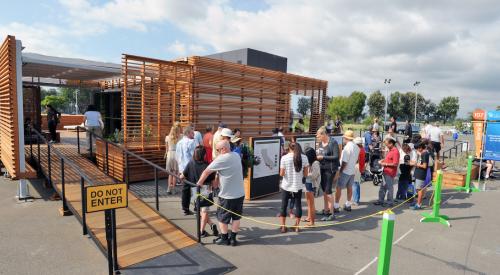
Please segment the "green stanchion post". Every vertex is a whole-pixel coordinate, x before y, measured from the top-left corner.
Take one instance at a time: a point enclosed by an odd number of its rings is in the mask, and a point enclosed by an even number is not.
[[[420,222],[436,222],[440,223],[449,227],[451,226],[448,220],[449,219],[448,217],[444,215],[440,215],[441,191],[442,184],[443,174],[442,170],[438,170],[437,173],[437,180],[435,184],[434,198],[433,209],[432,213],[423,213],[421,214],[424,218],[421,219]]]
[[[389,211],[384,212],[383,217],[382,230],[380,244],[380,250],[378,260],[378,264],[377,275],[388,275],[390,268],[390,261],[392,249],[392,242],[394,233],[394,229],[395,215],[391,210],[387,210]]]
[[[473,192],[477,192],[481,191],[479,189],[474,187],[470,187],[471,179],[472,168],[473,158],[470,154],[468,157],[468,161],[466,178],[466,182],[464,187],[457,187],[454,189],[461,191],[465,191],[468,193]]]

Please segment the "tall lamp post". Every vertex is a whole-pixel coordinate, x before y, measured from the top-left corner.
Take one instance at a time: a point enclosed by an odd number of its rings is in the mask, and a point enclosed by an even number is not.
[[[417,105],[418,99],[417,86],[421,83],[420,81],[416,81],[413,85],[415,88],[415,105],[414,120],[415,125],[417,122]]]
[[[385,132],[386,121],[387,117],[388,101],[388,89],[386,89],[385,96],[385,106],[384,121],[382,134],[383,133]],[[391,79],[385,79],[383,83],[389,85],[391,83]]]

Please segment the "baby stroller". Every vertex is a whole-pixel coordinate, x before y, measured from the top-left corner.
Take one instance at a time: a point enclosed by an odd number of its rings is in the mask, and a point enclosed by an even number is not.
[[[376,161],[370,166],[370,170],[369,171],[372,178],[372,181],[375,186],[377,186],[383,183],[383,168],[378,161]]]

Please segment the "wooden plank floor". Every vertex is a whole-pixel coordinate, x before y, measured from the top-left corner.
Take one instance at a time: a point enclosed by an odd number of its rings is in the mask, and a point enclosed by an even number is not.
[[[117,229],[118,261],[120,267],[126,267],[176,250],[196,244],[195,240],[181,231],[171,223],[151,209],[148,205],[129,191],[128,196],[129,200],[128,208],[117,209]],[[76,146],[67,144],[55,144],[56,148],[79,167],[84,170],[87,176],[98,184],[107,184],[114,183],[114,180],[103,173],[91,162],[77,153]],[[82,215],[80,177],[69,165],[65,164],[66,201],[75,209],[80,217]],[[87,213],[87,224],[90,231],[96,236],[100,246],[106,248],[104,224],[104,212]],[[51,154],[52,178],[59,192],[61,191],[60,160],[55,154]],[[41,158],[42,168],[46,176],[48,171],[47,146],[41,145]],[[30,155],[30,150],[28,145],[25,151],[28,160]],[[37,159],[37,150],[35,145],[33,149],[34,158]]]

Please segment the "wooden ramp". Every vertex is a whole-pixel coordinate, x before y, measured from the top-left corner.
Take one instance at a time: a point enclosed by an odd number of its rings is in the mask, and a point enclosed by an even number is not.
[[[118,262],[119,266],[123,268],[132,265],[196,244],[196,241],[156,212],[152,208],[129,191],[128,195],[129,201],[128,208],[116,209]],[[66,144],[55,144],[56,149],[86,172],[86,176],[99,184],[108,184],[115,183],[113,179],[107,176],[90,161],[77,153],[77,146]],[[67,204],[81,222],[82,211],[80,176],[68,165],[64,165]],[[104,224],[104,212],[88,213],[86,219],[89,232],[102,250],[106,251],[106,244]],[[52,180],[57,188],[57,192],[61,194],[61,162],[59,157],[51,152]],[[47,145],[41,145],[40,151],[42,171],[48,177],[48,168]],[[30,157],[30,149],[28,145],[25,150],[27,161]],[[33,156],[37,162],[37,148],[33,145]]]

